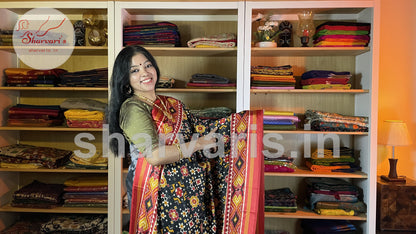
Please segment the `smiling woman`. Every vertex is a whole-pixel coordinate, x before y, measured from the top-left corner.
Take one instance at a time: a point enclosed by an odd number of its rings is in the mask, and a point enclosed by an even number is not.
[[[261,142],[262,136],[262,126],[257,125],[255,129],[250,128],[257,123],[262,123],[262,111],[248,111],[232,114],[225,118],[214,120],[202,120],[194,116],[182,102],[172,97],[157,95],[155,89],[160,73],[156,62],[151,54],[145,49],[139,46],[127,46],[117,56],[114,66],[111,83],[110,116],[109,115],[110,134],[117,133],[123,134],[124,141],[115,138],[110,141],[111,149],[116,156],[126,156],[131,158],[126,184],[130,210],[130,233],[172,232],[177,233],[217,232],[222,233],[255,233],[260,189],[261,157],[249,157],[253,155],[260,155],[261,147],[251,147],[251,141]],[[119,150],[120,146],[126,144],[125,151]]]

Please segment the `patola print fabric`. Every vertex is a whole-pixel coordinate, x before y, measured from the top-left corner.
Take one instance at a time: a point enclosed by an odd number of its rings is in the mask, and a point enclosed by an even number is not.
[[[167,97],[162,97],[156,101],[155,105],[165,104],[173,115],[172,121],[164,117],[158,108],[153,108],[153,118],[160,134],[178,133],[185,137],[185,141],[189,140],[194,131],[201,135],[208,133],[213,127],[218,127],[218,131],[224,138],[224,154],[214,158],[209,158],[198,152],[178,162],[161,166],[150,166],[143,157],[138,159],[133,189],[130,233],[254,233],[256,228],[257,215],[259,204],[259,197],[262,162],[260,155],[261,147],[253,147],[252,141],[262,142],[262,115],[261,111],[251,112],[240,112],[221,119],[209,121],[195,118],[183,105],[180,101]],[[234,143],[230,137],[233,134],[246,134]],[[166,140],[166,145],[178,143],[178,138],[170,138]],[[261,123],[254,130],[251,128],[253,123]]]

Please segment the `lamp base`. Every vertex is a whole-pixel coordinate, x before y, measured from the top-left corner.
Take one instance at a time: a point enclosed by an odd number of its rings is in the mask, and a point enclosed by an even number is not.
[[[406,177],[404,176],[397,176],[397,178],[391,178],[387,176],[383,175],[382,174],[381,179],[387,182],[400,183],[406,183]]]

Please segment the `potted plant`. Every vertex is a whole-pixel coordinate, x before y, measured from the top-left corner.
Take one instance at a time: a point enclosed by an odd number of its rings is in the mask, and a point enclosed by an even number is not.
[[[261,22],[259,26],[257,26],[257,30],[254,33],[256,40],[255,46],[258,47],[277,47],[277,42],[276,44],[275,39],[280,33],[280,31],[278,25],[279,25],[278,21],[273,20],[271,16],[265,16],[259,13],[257,16],[252,19],[252,22]]]

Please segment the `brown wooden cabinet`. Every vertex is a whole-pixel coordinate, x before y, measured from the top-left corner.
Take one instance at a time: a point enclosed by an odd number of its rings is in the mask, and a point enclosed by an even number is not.
[[[406,179],[406,183],[389,183],[384,181],[379,178],[377,182],[377,228],[381,231],[391,230],[398,231],[416,231],[416,181],[411,179]]]

